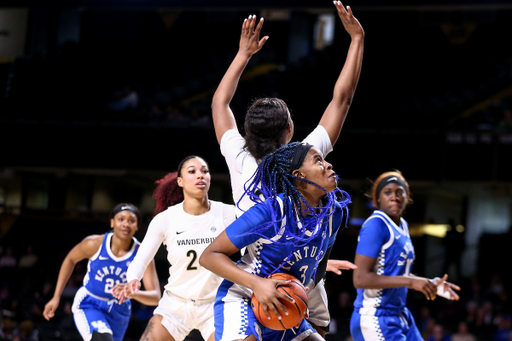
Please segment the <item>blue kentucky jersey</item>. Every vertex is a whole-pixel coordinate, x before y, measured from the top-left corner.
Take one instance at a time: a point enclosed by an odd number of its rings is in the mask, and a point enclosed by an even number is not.
[[[374,211],[372,215],[365,221],[360,231],[356,254],[367,256],[376,259],[374,271],[377,275],[392,276],[409,276],[415,257],[414,250],[409,233],[407,222],[403,219],[398,227],[383,211]],[[406,303],[407,291],[407,287],[398,287],[400,288],[380,289],[357,289],[357,297],[354,303],[355,311],[363,315],[391,315],[402,311]]]
[[[312,239],[303,245],[294,245],[293,238],[287,233],[293,224],[286,224],[294,221],[294,217],[289,214],[282,222],[278,234],[273,226],[263,230],[258,230],[258,226],[266,222],[272,221],[269,205],[270,199],[251,208],[226,228],[227,235],[231,242],[239,249],[247,246],[247,250],[238,266],[257,275],[263,277],[270,275],[276,268],[283,266],[277,271],[288,273],[299,279],[303,284],[307,284],[315,272],[318,263],[323,257],[327,249],[333,245],[343,216],[341,206],[337,204],[333,214],[324,221],[317,224],[314,231],[306,232],[305,238],[315,235]],[[309,216],[304,218],[305,222],[315,217]]]
[[[110,300],[115,298],[112,295],[112,288],[118,284],[127,282],[126,274],[128,267],[133,260],[137,252],[140,243],[132,236],[133,241],[131,249],[122,257],[116,257],[112,252],[110,248],[113,233],[107,233],[98,252],[94,256],[89,259],[86,276],[84,278],[83,284],[90,293],[96,296]]]

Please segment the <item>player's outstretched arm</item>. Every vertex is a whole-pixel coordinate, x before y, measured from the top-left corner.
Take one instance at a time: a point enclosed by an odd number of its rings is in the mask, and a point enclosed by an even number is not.
[[[325,111],[321,119],[319,124],[325,128],[330,138],[333,147],[338,138],[354,96],[361,72],[364,47],[364,38],[365,34],[363,28],[353,14],[352,10],[348,5],[346,9],[340,1],[333,1],[345,29],[349,34],[351,38],[351,42],[343,68],[335,85],[332,99]]]
[[[354,262],[357,267],[353,273],[353,281],[355,289],[383,289],[403,287],[407,287],[414,290],[422,292],[428,300],[433,300],[436,296],[436,285],[426,278],[409,275],[405,276],[391,276],[379,275],[374,272],[376,262],[376,258],[374,258],[356,253]]]
[[[353,270],[357,268],[358,267],[354,264],[348,261],[330,259],[327,262],[327,266],[326,271],[329,271],[339,275],[343,274],[341,270]]]
[[[141,282],[138,280],[133,280],[128,283],[115,285],[112,294],[118,299],[120,304],[124,302],[126,298],[134,299],[148,306],[157,306],[161,297],[161,293],[159,281],[154,260],[152,260],[148,265],[144,273],[142,280],[144,284],[144,290],[140,290],[141,286]]]
[[[212,104],[212,113],[216,136],[219,144],[224,133],[229,130],[237,128],[234,115],[229,105],[235,93],[241,76],[251,57],[262,48],[268,38],[268,35],[260,39],[260,32],[263,25],[263,17],[257,22],[255,15],[251,15],[243,22],[238,52],[221,81],[213,97]]]
[[[84,239],[78,244],[68,253],[63,262],[60,269],[53,297],[45,306],[43,313],[44,319],[49,320],[54,317],[56,311],[60,303],[60,298],[65,287],[77,263],[84,259],[92,257],[99,249],[103,240],[104,235],[93,235]]]
[[[270,317],[268,310],[272,311],[277,317],[281,316],[281,312],[287,314],[287,308],[278,299],[284,299],[294,303],[292,298],[284,294],[277,290],[279,284],[285,284],[290,281],[274,279],[266,279],[242,270],[232,262],[228,256],[240,250],[230,241],[225,231],[224,231],[207,247],[199,259],[200,265],[221,277],[227,280],[245,287],[251,289],[261,305],[263,310],[268,317]]]
[[[155,266],[154,257],[163,241],[164,240],[166,225],[161,223],[162,219],[159,214],[151,221],[143,241],[142,241],[135,257],[129,266],[126,275],[128,283],[116,285],[113,289],[112,295],[118,299],[120,304],[127,298],[133,298],[147,305],[157,305],[161,295],[160,288]],[[141,279],[144,283],[146,291],[140,291],[141,285]]]

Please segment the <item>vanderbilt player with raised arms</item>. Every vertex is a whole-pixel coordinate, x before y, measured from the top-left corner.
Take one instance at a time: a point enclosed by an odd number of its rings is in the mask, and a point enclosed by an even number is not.
[[[140,280],[148,263],[152,260],[162,243],[167,246],[167,258],[171,266],[169,271],[170,275],[163,296],[154,312],[154,316],[149,321],[141,340],[182,341],[194,329],[199,330],[204,340],[214,341],[214,329],[213,306],[217,291],[222,279],[199,265],[199,259],[206,247],[229,225],[235,220],[235,206],[211,200],[207,197],[211,179],[207,163],[201,157],[190,156],[181,161],[176,172],[170,173],[158,181],[154,194],[157,204],[155,215],[141,244],[140,250],[127,272],[128,284],[116,287],[115,294],[120,301],[137,292],[140,287]]]
[[[294,133],[294,125],[286,103],[280,98],[261,98],[254,101],[248,109],[245,117],[244,128],[246,135],[242,136],[237,128],[235,117],[230,107],[241,76],[251,57],[261,49],[269,37],[265,36],[260,39],[260,34],[264,21],[262,17],[258,22],[255,15],[251,15],[243,22],[238,52],[221,81],[212,99],[212,114],[216,135],[222,153],[226,160],[230,174],[234,202],[237,206],[237,215],[240,216],[255,204],[248,197],[244,196],[245,186],[256,170],[259,163],[265,156],[291,141]],[[318,125],[303,141],[311,144],[320,150],[324,157],[331,151],[338,138],[353,99],[361,71],[364,46],[364,32],[361,25],[354,16],[350,7],[345,8],[341,1],[334,1],[334,5],[345,29],[350,36],[351,40],[344,65],[334,86],[332,99],[323,113]],[[327,255],[320,266],[317,277],[309,282],[309,320],[321,335],[325,337],[330,321],[330,317],[327,305],[327,297],[323,281],[325,270],[340,274],[340,269],[354,269],[355,265],[347,261],[329,260]]]
[[[120,303],[112,294],[114,286],[126,282],[126,273],[129,265],[137,253],[140,244],[137,239],[133,237],[138,228],[140,217],[139,210],[133,205],[126,203],[120,203],[111,212],[110,226],[114,230],[103,235],[92,235],[87,237],[73,248],[64,259],[59,274],[53,298],[46,304],[43,315],[49,321],[55,314],[60,302],[60,298],[65,286],[78,262],[88,258],[87,274],[84,278],[83,285],[76,293],[72,308],[75,323],[78,330],[85,341],[122,341],[130,320],[131,308],[130,299]],[[152,261],[145,272],[143,278],[145,289],[129,296],[146,305],[157,305],[161,295],[159,283],[154,262]]]

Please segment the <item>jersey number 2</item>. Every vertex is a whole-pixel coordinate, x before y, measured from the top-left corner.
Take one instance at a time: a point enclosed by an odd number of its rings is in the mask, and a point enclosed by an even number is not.
[[[197,254],[195,250],[189,250],[187,253],[187,257],[192,257],[191,261],[190,262],[187,267],[187,270],[196,270],[198,269],[196,265],[195,267],[194,264],[197,258]]]
[[[120,283],[120,281],[119,280],[113,281],[115,280],[111,278],[107,278],[106,281],[104,292],[107,293],[112,293],[112,288],[116,285]]]

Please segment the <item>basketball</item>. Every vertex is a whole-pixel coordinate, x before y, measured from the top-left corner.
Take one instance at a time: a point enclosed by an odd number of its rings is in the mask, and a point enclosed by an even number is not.
[[[283,273],[275,273],[267,278],[277,279],[292,280],[289,284],[277,287],[279,291],[295,299],[295,303],[280,299],[281,303],[285,306],[288,311],[288,315],[282,314],[282,319],[280,320],[275,316],[273,312],[269,310],[269,313],[272,319],[268,319],[258,301],[253,294],[251,301],[251,307],[258,321],[266,327],[275,330],[284,330],[292,328],[299,324],[306,314],[308,306],[308,299],[306,289],[298,279],[291,275]]]

